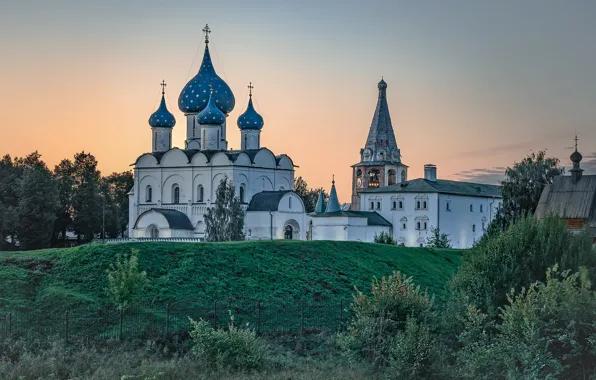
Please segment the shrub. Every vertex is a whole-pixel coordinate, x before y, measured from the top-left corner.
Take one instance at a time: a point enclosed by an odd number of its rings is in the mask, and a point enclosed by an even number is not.
[[[264,344],[256,335],[254,330],[243,329],[235,326],[233,317],[231,315],[228,330],[218,329],[214,329],[204,320],[195,321],[189,318],[192,326],[190,334],[194,344],[192,350],[194,354],[204,366],[221,369],[224,368],[248,370],[262,368],[265,362],[266,354],[266,348]]]
[[[111,264],[107,272],[108,285],[107,290],[113,301],[117,304],[119,309],[123,309],[133,304],[141,293],[148,285],[147,273],[139,271],[138,266],[138,250],[132,250],[132,254],[128,257],[122,257],[119,255],[115,264]]]
[[[498,324],[493,338],[488,334],[477,334],[481,330],[486,331],[486,315],[476,312],[476,323],[469,324],[460,336],[468,336],[468,344],[458,353],[460,377],[473,379],[486,378],[489,373],[491,378],[527,379],[568,378],[587,378],[596,374],[596,293],[591,290],[586,270],[582,269],[577,273],[569,276],[567,270],[559,274],[557,266],[546,271],[546,283],[538,282],[516,293],[512,291],[508,296],[508,304],[499,310],[502,323]]]
[[[338,343],[350,358],[357,355],[376,365],[386,365],[389,360],[390,349],[399,331],[404,331],[408,317],[413,316],[424,322],[428,320],[432,312],[433,301],[426,292],[422,292],[419,287],[415,286],[412,280],[399,272],[394,272],[391,276],[373,280],[370,296],[358,291],[354,297],[353,308],[354,316],[348,327],[348,331],[338,337]]]
[[[431,227],[431,236],[427,239],[426,246],[433,248],[452,248],[451,244],[451,240],[449,238],[449,234],[441,233],[439,227]]]
[[[392,245],[396,245],[397,243],[393,236],[386,232],[381,232],[379,235],[375,234],[374,238],[374,242],[376,243]]]

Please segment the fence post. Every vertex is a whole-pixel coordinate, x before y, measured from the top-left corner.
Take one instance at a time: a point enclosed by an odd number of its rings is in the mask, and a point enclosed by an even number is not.
[[[165,327],[166,333],[166,338],[168,337],[169,333],[169,304],[167,304],[166,307],[166,323]]]
[[[123,335],[123,310],[121,307],[119,310],[119,340],[122,341]]]
[[[261,326],[261,314],[260,316],[261,303],[260,298],[257,302],[257,334],[260,334]]]
[[[214,313],[213,326],[214,330],[217,329],[217,301],[214,301]]]
[[[343,301],[344,300],[340,299],[340,317],[339,332],[341,332],[343,328]]]
[[[69,337],[69,312],[68,309],[65,313],[65,339],[66,343],[68,343]]]
[[[304,301],[301,301],[301,333],[304,334],[304,313],[305,309],[304,305]]]

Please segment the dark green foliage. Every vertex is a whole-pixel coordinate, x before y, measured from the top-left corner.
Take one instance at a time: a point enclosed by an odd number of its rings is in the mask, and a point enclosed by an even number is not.
[[[431,236],[427,240],[427,244],[426,242],[427,247],[436,248],[452,248],[450,239],[448,234],[441,233],[439,228],[431,227]]]
[[[39,165],[34,167],[24,169],[19,182],[17,215],[18,219],[18,236],[22,249],[34,249],[45,248],[50,245],[51,237],[56,210],[59,205],[59,202],[56,183],[50,171],[43,165]]]
[[[512,168],[508,167],[505,173],[505,180],[501,182],[502,187],[503,201],[502,206],[492,222],[488,229],[490,233],[493,229],[502,230],[527,214],[533,214],[538,204],[539,199],[546,184],[550,184],[555,176],[563,174],[564,170],[561,166],[558,158],[551,157],[547,157],[545,151],[540,151],[537,153],[532,153],[519,162],[515,162]]]
[[[395,238],[394,240],[393,236],[388,233],[382,231],[379,235],[375,234],[374,238],[374,242],[377,243],[382,244],[395,245],[397,244]]]
[[[596,269],[596,260],[590,237],[583,235],[575,235],[567,231],[564,221],[552,218],[540,221],[531,216],[521,219],[514,225],[502,233],[493,236],[466,253],[464,262],[452,281],[451,288],[453,293],[452,302],[454,307],[472,305],[492,318],[497,316],[499,308],[507,303],[507,295],[511,289],[519,290],[537,281],[544,281],[546,269],[556,264],[563,270],[569,269],[575,271],[583,265]]]
[[[501,323],[496,326],[495,332],[491,336],[485,332],[490,327],[487,322],[488,317],[480,312],[472,309],[464,332],[466,344],[458,355],[458,377],[472,379],[484,378],[499,379],[537,379],[560,378],[571,379],[592,378],[596,372],[596,293],[590,289],[590,284],[586,269],[569,277],[568,271],[559,274],[556,266],[546,271],[546,282],[537,282],[518,292],[511,292],[508,298],[508,304],[501,309],[500,316]]]
[[[262,340],[258,338],[254,330],[244,329],[239,327],[234,324],[234,318],[230,314],[230,320],[227,329],[213,329],[209,323],[203,320],[196,321],[189,318],[192,327],[190,331],[190,335],[193,342],[192,352],[202,365],[209,368],[241,370],[252,370],[264,368],[267,352],[266,345]]]
[[[353,306],[354,316],[345,335],[340,336],[340,344],[345,351],[355,353],[369,362],[377,366],[385,366],[390,362],[392,346],[398,352],[402,349],[398,346],[394,347],[398,338],[405,338],[400,334],[406,327],[406,321],[411,317],[427,323],[432,319],[433,301],[426,292],[422,292],[419,287],[415,286],[411,277],[395,272],[390,276],[373,281],[370,296],[358,291],[354,297]]]
[[[73,214],[73,228],[76,234],[81,237],[86,241],[91,241],[101,231],[102,215],[102,199],[100,192],[101,175],[97,167],[98,163],[94,156],[88,153],[82,152],[74,155],[72,176],[73,182],[72,204]]]
[[[302,199],[307,213],[314,212],[317,200],[320,193],[323,192],[326,199],[330,196],[325,192],[323,188],[309,188],[307,182],[301,177],[296,178],[294,184],[294,190]]]
[[[110,176],[102,178],[101,190],[105,209],[105,215],[103,218],[105,221],[105,231],[106,237],[115,238],[123,236],[128,224],[129,200],[128,193],[134,184],[133,174],[130,172],[123,172],[121,173],[112,173]]]
[[[244,222],[245,212],[241,204],[240,200],[235,194],[235,189],[232,182],[225,179],[220,182],[216,192],[215,206],[208,209],[205,215],[205,229],[206,241],[213,242],[240,241],[244,239]]]
[[[74,182],[74,170],[72,161],[64,158],[54,169],[54,177],[57,183],[59,201],[59,205],[56,212],[56,219],[54,224],[53,239],[53,245],[55,246],[60,239],[64,242],[66,238],[67,231],[72,230],[73,224],[73,206],[72,202]]]

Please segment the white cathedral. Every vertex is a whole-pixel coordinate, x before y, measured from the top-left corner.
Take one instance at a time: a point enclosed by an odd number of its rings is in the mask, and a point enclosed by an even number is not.
[[[373,241],[375,236],[382,232],[391,233],[398,243],[409,246],[423,246],[430,235],[431,227],[439,227],[441,231],[449,234],[454,247],[470,247],[495,215],[502,195],[498,186],[449,181],[437,179],[435,165],[426,165],[424,179],[407,180],[407,166],[402,163],[390,118],[386,97],[387,84],[382,80],[379,84],[379,98],[360,163],[353,165],[352,205],[340,206],[333,180],[328,202],[320,194],[315,211],[307,215],[302,199],[294,191],[294,163],[286,153],[277,155],[259,143],[264,122],[253,106],[251,84],[247,109],[236,121],[241,134],[241,150],[228,150],[226,137],[228,115],[235,107],[235,99],[231,89],[215,72],[209,52],[209,29],[206,25],[205,49],[200,70],[184,87],[178,99],[178,107],[185,114],[187,135],[184,149],[172,147],[172,130],[176,124],[174,116],[168,111],[165,100],[165,83],[162,83],[162,97],[158,110],[149,117],[152,134],[152,152],[140,155],[134,165],[134,186],[129,195],[129,237],[133,239],[185,239],[199,241],[205,238],[204,214],[214,204],[218,185],[224,180],[231,180],[246,211],[244,225],[246,240],[276,239]]]

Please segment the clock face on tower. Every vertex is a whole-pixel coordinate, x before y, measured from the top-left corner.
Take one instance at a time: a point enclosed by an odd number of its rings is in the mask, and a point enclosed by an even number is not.
[[[361,178],[357,178],[356,183],[357,187],[361,187],[362,185],[362,180]]]

